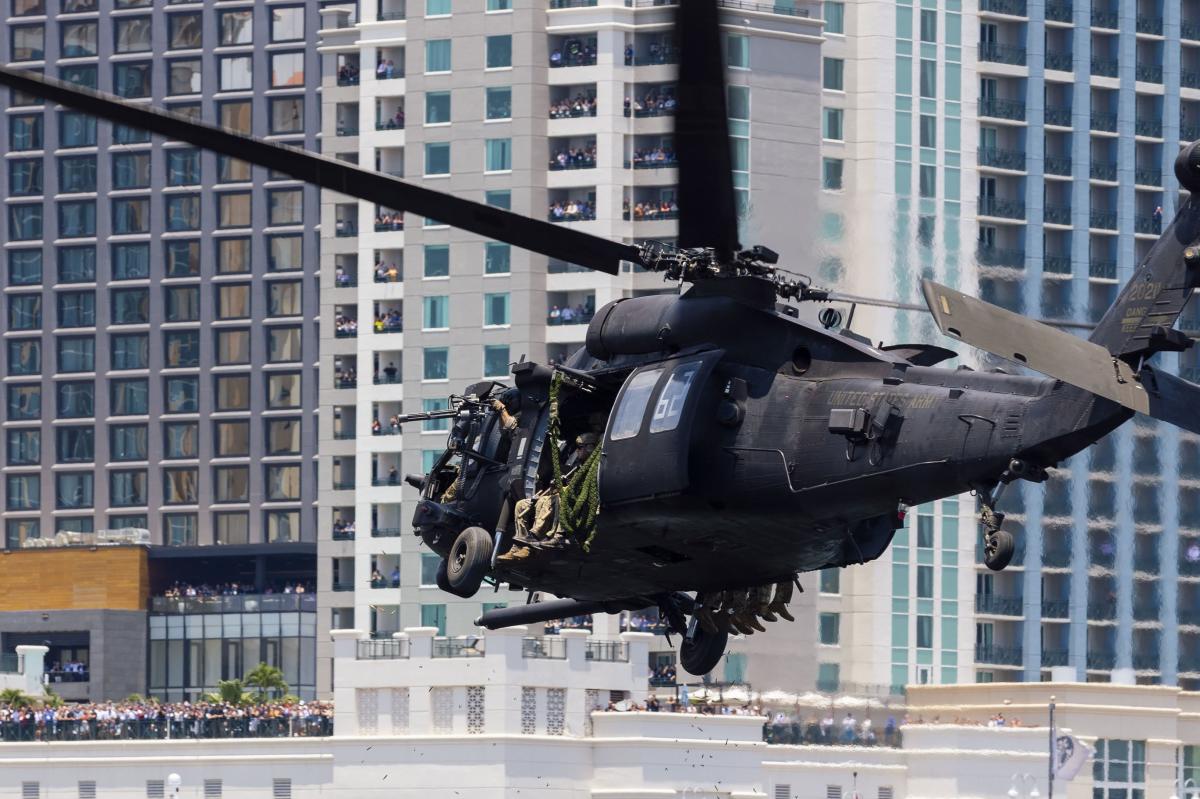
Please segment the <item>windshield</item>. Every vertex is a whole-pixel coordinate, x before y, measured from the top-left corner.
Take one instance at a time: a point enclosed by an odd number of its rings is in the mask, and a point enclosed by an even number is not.
[[[614,416],[609,437],[614,441],[635,437],[640,429],[654,387],[664,370],[660,368],[634,374],[628,383],[622,400]]]

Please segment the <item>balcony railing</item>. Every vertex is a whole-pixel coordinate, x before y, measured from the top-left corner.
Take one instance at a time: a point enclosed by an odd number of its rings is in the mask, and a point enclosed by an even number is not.
[[[1063,225],[1067,225],[1071,224],[1071,207],[1063,206],[1048,205],[1044,208],[1043,215],[1044,222],[1051,224]]]
[[[1162,170],[1145,168],[1135,168],[1135,183],[1139,185],[1158,187],[1162,186]]]
[[[1185,21],[1180,23],[1180,34],[1181,38],[1195,41],[1200,40],[1200,24]]]
[[[1115,11],[1106,11],[1092,8],[1091,21],[1092,27],[1097,27],[1115,30],[1119,28],[1119,14]]]
[[[353,220],[339,220],[335,222],[335,237],[352,237],[358,235],[358,229],[357,222]]]
[[[1005,647],[992,645],[976,644],[975,659],[977,663],[1014,666],[1020,666],[1023,662],[1022,657],[1023,653],[1021,647]]]
[[[355,530],[335,530],[332,531],[332,539],[336,541],[351,541],[355,539]]]
[[[1094,278],[1109,279],[1116,279],[1117,264],[1115,260],[1091,259],[1089,262],[1089,276]]]
[[[1026,65],[1026,48],[1018,46],[1002,44],[994,42],[980,42],[979,47],[979,60],[983,61],[1013,65]]]
[[[1043,649],[1041,655],[1041,663],[1042,667],[1047,668],[1059,666],[1066,666],[1069,658],[1069,651],[1056,649]]]
[[[1025,121],[1025,105],[1023,101],[994,98],[982,98],[979,104],[979,110],[980,116],[1019,121]]]
[[[349,592],[354,591],[354,586],[353,582],[335,582],[332,585],[332,590],[336,592]]]
[[[1011,170],[1023,171],[1025,167],[1025,155],[1024,151],[986,147],[981,147],[978,151],[978,159],[979,165]]]
[[[1045,255],[1043,259],[1043,272],[1050,274],[1070,275],[1072,271],[1071,257],[1065,256]]]
[[[344,430],[335,430],[333,436],[334,440],[352,440],[357,437],[354,430]]]
[[[247,613],[292,611],[315,612],[317,608],[316,593],[298,593],[280,594],[248,594],[229,596],[195,597],[152,597],[150,603],[150,613],[176,615],[230,613]]]
[[[19,656],[14,652],[0,654],[0,674],[12,674],[19,673]]]
[[[1041,604],[1042,616],[1046,618],[1068,618],[1070,603],[1068,599],[1043,599]]]
[[[357,641],[357,660],[366,660],[400,659],[409,657],[409,641],[402,639],[368,639]]]
[[[550,0],[549,5],[550,9],[580,8],[587,7],[594,7],[598,5],[598,0]]]
[[[402,376],[398,375],[376,374],[374,377],[374,384],[379,385],[398,384],[402,384],[403,381]]]
[[[1157,138],[1161,138],[1163,133],[1163,126],[1161,120],[1155,120],[1144,118],[1139,118],[1135,120],[1135,132],[1137,135]]]
[[[1108,132],[1116,132],[1117,128],[1117,115],[1113,113],[1099,112],[1093,111],[1090,120],[1092,130]]]
[[[1072,110],[1068,107],[1047,105],[1044,112],[1044,119],[1046,124],[1062,127],[1072,127]]]
[[[1162,223],[1161,219],[1151,215],[1135,215],[1135,233],[1160,235],[1162,231]]]
[[[981,11],[1003,14],[1013,16],[1027,16],[1026,0],[981,0],[979,7]]]
[[[1088,620],[1115,620],[1117,608],[1117,603],[1114,601],[1101,600],[1088,602],[1087,613]]]
[[[1114,162],[1107,162],[1091,161],[1089,172],[1092,179],[1114,182],[1117,178],[1117,164]]]
[[[1047,52],[1045,56],[1045,65],[1047,69],[1051,69],[1068,72],[1073,71],[1073,54],[1070,52]]]
[[[1114,668],[1116,659],[1115,653],[1109,652],[1104,652],[1088,651],[1086,659],[1088,669],[1107,670]]]
[[[1146,602],[1144,603],[1135,603],[1133,609],[1133,616],[1136,621],[1154,621],[1158,620],[1160,613],[1160,606],[1156,604]]]
[[[396,538],[401,536],[402,532],[401,528],[373,528],[371,531],[371,536],[375,538]]]
[[[1119,62],[1115,59],[1106,59],[1093,56],[1091,60],[1091,74],[1095,76],[1113,77],[1114,78],[1118,77],[1119,69]]]
[[[0,742],[50,742],[155,740],[326,737],[333,735],[333,719],[331,715],[324,715],[310,711],[308,715],[272,718],[255,715],[242,717],[226,716],[203,716],[196,718],[158,719],[152,713],[145,719],[62,719],[44,726],[33,723],[6,722],[0,725]],[[223,712],[218,704],[213,712]]]
[[[1136,16],[1136,32],[1154,35],[1162,35],[1164,28],[1163,18],[1140,14]]]
[[[1045,7],[1045,19],[1053,21],[1069,23],[1073,21],[1073,4],[1069,2],[1063,2],[1057,1],[1048,2]]]
[[[457,658],[480,657],[484,656],[483,639],[473,636],[467,636],[458,638],[438,637],[433,638],[432,657],[437,658]]]
[[[1054,568],[1067,568],[1071,566],[1072,552],[1071,548],[1061,547],[1052,547],[1044,549],[1042,560],[1043,566]]]
[[[587,660],[614,662],[627,662],[629,658],[628,645],[620,641],[594,641],[590,640],[586,642],[585,656]]]
[[[534,637],[524,638],[522,642],[522,657],[529,659],[566,659],[566,639],[555,636],[548,637]]]
[[[357,379],[353,377],[348,378],[337,376],[333,380],[334,388],[343,389],[355,388],[357,385]]]
[[[1180,609],[1178,612],[1178,622],[1180,625],[1195,626],[1200,626],[1200,610],[1188,610]]]
[[[672,156],[671,158],[657,159],[649,158],[637,159],[635,158],[632,162],[627,160],[624,163],[624,169],[645,169],[678,168],[678,160]]]
[[[1163,69],[1161,65],[1147,64],[1138,63],[1135,67],[1135,76],[1138,81],[1161,84],[1163,80]]]
[[[357,136],[360,132],[359,125],[356,123],[338,123],[336,127],[336,132],[338,136]]]
[[[1132,664],[1134,669],[1139,670],[1159,670],[1160,666],[1159,653],[1156,651],[1135,651],[1132,658]]]
[[[986,266],[999,266],[1019,268],[1023,268],[1025,261],[1025,251],[1018,249],[1007,249],[981,246],[977,250],[977,259],[980,264]]]
[[[1025,207],[1024,202],[994,197],[978,197],[978,211],[980,215],[1003,218],[1024,220],[1025,216]]]
[[[1182,86],[1189,88],[1200,88],[1200,71],[1196,70],[1185,70],[1180,70],[1180,81]]]
[[[1091,228],[1113,230],[1117,230],[1117,216],[1116,212],[1100,211],[1091,211],[1089,223]]]
[[[352,490],[356,488],[356,481],[352,478],[348,479],[335,479],[331,481],[331,486],[333,490]]]
[[[977,613],[994,615],[1015,616],[1023,616],[1023,599],[1019,596],[1006,596],[991,594],[977,594],[975,598],[975,609]]]

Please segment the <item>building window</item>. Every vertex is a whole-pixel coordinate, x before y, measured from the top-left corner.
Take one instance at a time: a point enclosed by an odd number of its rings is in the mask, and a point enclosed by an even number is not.
[[[512,92],[511,87],[490,87],[486,89],[485,106],[486,119],[495,120],[510,119],[512,115]]]
[[[96,414],[96,384],[88,380],[66,380],[55,385],[59,399],[58,406],[60,419],[85,419]]]
[[[218,202],[218,227],[225,228],[242,228],[251,226],[251,192],[220,193],[217,198]]]
[[[8,376],[41,375],[41,339],[19,339],[8,341]]]
[[[96,188],[96,160],[94,156],[74,156],[59,158],[59,193],[71,193],[94,192]]]
[[[300,491],[301,467],[298,463],[290,465],[271,465],[266,467],[267,500],[274,501],[300,500]]]
[[[425,143],[425,175],[433,175],[450,174],[450,142],[445,142]]]
[[[217,349],[216,360],[217,365],[235,365],[248,364],[250,360],[250,331],[245,329],[223,329],[216,332],[216,345]]]
[[[9,329],[16,330],[33,330],[42,328],[42,294],[32,294],[10,295],[8,302],[8,319]]]
[[[295,271],[303,268],[303,238],[299,235],[276,235],[267,237],[268,249],[268,269],[273,272],[290,271]]]
[[[149,277],[149,243],[128,243],[126,244],[116,244],[112,246],[113,272],[113,280],[145,279]]]
[[[93,474],[89,472],[60,472],[55,475],[56,489],[56,508],[61,509],[80,509],[93,507],[94,485]]]
[[[148,478],[146,470],[123,470],[110,472],[110,504],[117,507],[145,506],[148,504]]]
[[[840,668],[839,664],[833,663],[822,663],[818,665],[817,686],[819,690],[829,692],[837,692],[840,688]]]
[[[487,0],[486,7],[486,11],[507,11],[512,9],[512,4],[511,0]]]
[[[301,6],[292,6],[290,7],[276,7],[271,10],[271,32],[270,37],[272,42],[297,41],[303,40],[305,36],[305,8]]]
[[[95,235],[96,214],[94,201],[72,201],[58,203],[59,223],[59,237],[64,238],[75,238],[90,237]]]
[[[424,627],[435,627],[438,631],[437,635],[442,636],[446,634],[446,604],[423,604],[420,606],[421,616],[421,625]]]
[[[148,188],[150,184],[151,157],[149,153],[118,153],[113,156],[113,189],[125,189]]]
[[[287,327],[276,326],[268,328],[268,362],[274,363],[283,362],[292,362],[301,360],[301,331],[300,327],[285,326]]]
[[[220,502],[249,502],[249,466],[230,466],[228,467],[218,467],[213,469],[215,501]]]
[[[8,285],[15,286],[37,285],[42,283],[42,252],[40,248],[35,250],[9,250],[8,255]]]
[[[168,40],[168,49],[174,50],[185,49],[198,49],[202,47],[202,15],[198,13],[190,13],[188,14],[173,14],[167,16]]]
[[[221,91],[232,91],[247,90],[253,88],[253,69],[251,56],[227,56],[219,59],[219,86]],[[227,106],[234,107],[249,104],[231,103]],[[231,127],[223,119],[222,124],[226,127]]]
[[[447,39],[426,40],[426,61],[425,72],[430,73],[447,72],[451,71],[451,40]]]
[[[919,196],[927,198],[931,198],[936,196],[936,167],[931,165],[921,165],[919,169]]]
[[[13,61],[32,61],[44,59],[45,31],[44,26],[40,25],[12,27],[11,52]]]
[[[1093,799],[1140,799],[1145,796],[1146,742],[1139,740],[1099,739],[1095,743],[1095,752],[1093,758]],[[1185,772],[1189,770],[1185,765]]]
[[[840,594],[840,571],[835,568],[831,568],[820,571],[819,593],[828,594]]]
[[[192,330],[190,331],[172,331],[164,334],[164,348],[165,366],[169,368],[188,367],[197,367],[199,363],[200,339],[198,331]]]
[[[485,139],[485,160],[484,169],[489,172],[502,171],[512,171],[512,144],[509,138]]]
[[[10,149],[14,151],[37,150],[43,147],[43,117],[40,113],[36,115],[22,115],[10,117],[9,125],[10,129]]]
[[[268,192],[269,224],[273,226],[294,225],[303,224],[303,189],[287,189],[285,190],[272,190]]]
[[[165,315],[165,322],[183,322],[198,321],[200,313],[199,302],[199,286],[171,286],[165,289],[166,308]]]
[[[277,97],[271,100],[271,133],[304,133],[304,97]]]
[[[62,292],[57,295],[58,327],[65,328],[93,327],[95,323],[95,292],[87,291],[85,292]]]
[[[217,376],[216,383],[216,406],[218,411],[225,411],[248,410],[250,403],[249,393],[250,389],[249,377],[244,375]]]
[[[737,34],[726,34],[726,43],[727,65],[732,68],[750,69],[750,41],[748,36]]]
[[[166,277],[190,277],[199,275],[199,264],[200,244],[199,240],[184,240],[174,239],[165,242],[166,272]]]
[[[164,543],[171,546],[197,545],[197,514],[189,514],[171,513],[163,515],[163,531]]]
[[[222,12],[219,17],[220,43],[223,46],[253,44],[253,11],[249,10],[242,11],[230,11]]]
[[[937,121],[935,116],[929,115],[921,115],[919,119],[919,142],[921,147],[925,147],[932,148],[936,147],[936,141]]]
[[[823,111],[823,138],[830,140],[840,141],[844,140],[843,123],[844,113],[843,109],[835,108],[825,108]]]
[[[12,16],[36,16],[45,15],[46,11],[45,4],[45,0],[12,0]]]
[[[214,513],[215,527],[215,537],[216,543],[230,545],[245,544],[249,543],[249,517],[247,513],[230,512]]]
[[[74,65],[60,66],[59,71],[60,79],[65,82],[88,88],[94,89],[98,87],[98,67],[94,64],[89,65]]]
[[[150,202],[148,198],[119,198],[112,201],[113,227],[113,232],[120,235],[144,233],[148,233],[150,229]]]
[[[285,374],[270,374],[267,379],[267,398],[268,408],[272,409],[301,407],[301,375],[297,373],[287,373]]]
[[[192,194],[174,194],[166,196],[166,229],[170,232],[199,230],[201,217],[200,196]]]
[[[113,325],[130,324],[143,324],[148,323],[149,290],[145,288],[134,288],[113,290],[111,294],[111,317]]]
[[[484,326],[502,326],[510,324],[509,317],[510,297],[509,293],[484,293]]]
[[[305,66],[304,62],[305,54],[302,50],[295,52],[275,53],[271,54],[271,87],[276,88],[299,88],[304,86]]]
[[[143,52],[151,50],[151,17],[115,18],[115,49],[117,53]]]
[[[222,274],[229,274],[246,273],[250,271],[250,238],[222,238],[217,241],[217,273]]]
[[[194,185],[201,183],[200,162],[200,154],[197,148],[172,148],[167,150],[167,184],[171,186]]]
[[[292,281],[273,281],[268,284],[268,297],[267,314],[271,317],[285,317],[302,315],[302,285],[300,281]]]
[[[8,430],[7,435],[7,464],[11,466],[30,465],[40,464],[41,458],[40,446],[41,440],[40,429],[25,429],[23,430]]]
[[[491,206],[501,208],[505,210],[511,210],[511,190],[504,189],[498,190],[487,190],[484,194],[485,203]]]
[[[823,188],[827,190],[841,190],[843,187],[843,175],[844,161],[841,159],[827,158],[823,158]]]
[[[249,455],[249,422],[243,421],[216,422],[215,429],[215,446],[216,454],[220,457],[241,457]]]
[[[843,59],[825,57],[823,60],[823,88],[829,90],[840,91],[844,91],[844,73],[845,63]]]
[[[9,192],[11,196],[28,196],[39,195],[43,193],[43,167],[40,159],[9,160]]]
[[[448,366],[449,350],[445,347],[426,347],[423,351],[423,380],[448,380]]]
[[[447,16],[451,14],[451,0],[425,0],[425,17],[438,16]]]
[[[7,413],[6,417],[8,421],[26,421],[40,419],[41,397],[41,385],[8,386],[7,394]]]
[[[425,123],[429,125],[451,123],[451,91],[434,91],[425,93]]]
[[[845,6],[844,2],[832,0],[824,0],[823,7],[825,23],[824,31],[828,34],[844,34],[845,30]]]
[[[917,596],[920,598],[933,598],[934,584],[934,574],[932,566],[925,565],[917,566]]]
[[[148,413],[148,381],[144,379],[127,379],[111,381],[110,393],[111,405],[110,411],[112,415],[120,416],[133,415],[144,415]]]
[[[919,515],[917,519],[917,546],[920,548],[934,548],[934,517],[927,515]]]
[[[449,329],[448,313],[449,309],[449,296],[443,295],[439,296],[427,296],[423,298],[423,330],[434,330]]]
[[[424,245],[424,274],[425,278],[449,277],[449,245]]]
[[[6,509],[11,510],[40,510],[40,473],[28,475],[7,475],[6,480]]]
[[[937,42],[937,10],[922,10],[920,13],[920,41],[927,42]]]
[[[57,347],[58,373],[69,373],[90,372],[94,371],[94,341],[92,337],[63,336],[56,339]]]
[[[296,511],[271,511],[266,513],[267,529],[267,538],[269,543],[282,542],[294,542],[300,540],[300,513]]]
[[[9,206],[9,235],[12,240],[41,240],[43,231],[42,204],[35,204],[13,205]]]
[[[142,129],[121,125],[113,125],[113,141],[117,144],[130,144],[147,143],[151,140],[149,132]]]
[[[508,345],[485,345],[483,349],[483,377],[500,377],[505,378],[509,376],[510,368],[510,349]]]
[[[149,62],[123,62],[114,65],[114,93],[121,97],[132,98],[149,97],[151,94],[152,68]]]
[[[840,636],[840,617],[838,613],[819,613],[819,640],[822,645],[835,645],[839,644]]]
[[[120,334],[110,336],[111,354],[111,369],[118,370],[146,369],[148,365],[148,334]]]
[[[920,97],[931,98],[936,97],[937,81],[937,61],[921,59],[920,64]]]
[[[110,427],[110,460],[115,461],[145,461],[147,457],[147,449],[148,431],[146,425],[116,425]]]
[[[493,242],[486,242],[485,247],[485,253],[484,274],[490,275],[507,274],[511,273],[511,245]]]
[[[271,419],[266,422],[266,449],[269,456],[293,454],[299,454],[301,443],[301,420],[297,418],[290,418],[286,419]]]
[[[512,35],[507,35],[486,36],[486,69],[512,68]]]
[[[163,504],[195,504],[198,498],[197,487],[197,470],[193,468],[171,468],[163,470]]]
[[[250,284],[243,283],[241,284],[220,284],[217,289],[217,318],[221,320],[250,318]]]
[[[62,23],[60,27],[62,47],[60,54],[60,58],[70,58],[93,57],[98,56],[98,22],[80,22]]]
[[[201,61],[197,59],[177,60],[167,62],[167,94],[171,96],[199,94],[202,89],[202,76]],[[181,111],[181,107],[175,107],[171,110]]]
[[[916,646],[919,648],[933,648],[933,617],[928,615],[918,615],[916,619]]]

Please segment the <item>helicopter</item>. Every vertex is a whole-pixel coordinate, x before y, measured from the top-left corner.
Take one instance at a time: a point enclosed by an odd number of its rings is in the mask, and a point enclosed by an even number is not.
[[[1087,340],[926,280],[921,285],[928,309],[944,335],[1039,374],[940,366],[957,353],[932,343],[876,345],[858,333],[800,319],[796,303],[846,300],[778,266],[779,255],[766,247],[739,245],[716,0],[689,0],[678,5],[676,25],[680,50],[675,140],[679,168],[677,244],[626,244],[435,191],[337,160],[254,138],[26,71],[0,68],[0,83],[100,117],[233,156],[340,193],[441,221],[458,228],[611,275],[629,262],[687,287],[681,292],[615,300],[599,309],[589,324],[585,346],[558,365],[521,361],[513,366],[511,384],[482,380],[453,397],[449,410],[405,416],[404,420],[451,419],[447,445],[428,473],[404,478],[419,491],[412,532],[441,557],[438,586],[458,596],[471,597],[488,581],[562,598],[484,612],[477,623],[495,628],[595,613],[658,608],[671,634],[681,636],[679,663],[690,674],[705,675],[719,662],[732,632],[750,633],[782,614],[798,573],[866,563],[884,554],[910,506],[973,490],[978,496],[985,565],[1001,571],[1013,558],[1014,541],[997,506],[1006,487],[1018,480],[1043,481],[1047,471],[1141,413],[1200,433],[1200,387],[1148,364],[1155,353],[1185,351],[1193,341],[1172,327],[1200,280],[1200,205],[1190,196]],[[1179,182],[1193,194],[1200,188],[1200,142],[1184,147],[1174,165]],[[537,520],[547,506],[552,536],[531,537]]]

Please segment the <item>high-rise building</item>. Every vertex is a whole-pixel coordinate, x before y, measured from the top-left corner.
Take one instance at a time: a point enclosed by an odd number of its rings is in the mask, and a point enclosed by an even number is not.
[[[614,239],[673,239],[675,168],[671,142],[676,54],[672,4],[629,0],[380,0],[352,9],[327,6],[322,36],[325,151],[416,183]],[[456,599],[435,589],[437,559],[409,533],[415,491],[401,486],[404,473],[423,473],[443,447],[448,423],[432,421],[398,430],[391,419],[402,412],[446,409],[449,394],[483,378],[508,379],[510,363],[521,359],[560,360],[582,345],[592,313],[611,299],[679,289],[658,276],[627,267],[616,277],[588,271],[423,219],[328,194],[322,209],[321,473],[319,531],[321,625],[364,629],[380,637],[419,623],[452,633],[467,632],[482,606],[525,601],[524,593],[488,590],[471,600]],[[730,125],[745,244],[763,243],[793,260],[806,254],[817,216],[804,205],[817,194],[820,24],[818,7],[797,3],[758,4],[731,0],[722,4],[722,36],[728,61]],[[812,644],[816,622],[811,613],[795,627],[734,644],[727,676],[753,679],[755,668],[796,676],[794,652]],[[321,650],[323,683],[331,650]],[[766,653],[760,660],[741,656],[756,648]]]
[[[822,277],[857,292],[920,304],[919,279],[930,276],[1005,307],[1087,335],[1177,209],[1181,194],[1171,168],[1179,143],[1200,136],[1200,8],[1194,3],[985,0],[970,3],[836,2],[825,2]],[[935,537],[934,566],[944,570],[953,549],[970,582],[959,581],[957,598],[934,591],[932,646],[924,647],[913,611],[900,597],[921,597],[920,583],[903,588],[898,547],[881,562],[875,576],[888,580],[885,559],[894,564],[892,587],[893,680],[900,678],[901,641],[909,642],[907,681],[1036,680],[1063,666],[1080,679],[1193,685],[1200,676],[1200,633],[1193,624],[1200,571],[1200,531],[1192,482],[1200,472],[1200,444],[1189,434],[1141,418],[1052,471],[1045,485],[1013,485],[1000,504],[1019,543],[1012,567],[997,575],[982,567],[972,498],[935,503],[936,530],[957,517],[957,542]],[[876,339],[928,341],[950,346],[922,314],[860,309],[856,326]],[[921,660],[945,658],[952,646],[938,635],[957,629],[958,663],[924,675]],[[879,600],[869,620],[858,613],[843,625],[864,623],[887,635],[886,603]],[[1194,378],[1195,354],[1158,356]],[[964,360],[977,368],[1012,368],[963,350]],[[1197,328],[1195,312],[1187,312],[1181,327]]]
[[[109,646],[97,661],[103,604],[93,594],[47,591],[47,597],[68,596],[59,605],[6,610],[0,617],[0,648],[9,653],[20,643],[51,643],[48,663],[83,662],[96,674],[122,672],[130,689],[166,698],[194,697],[264,661],[281,667],[295,694],[315,691],[315,600],[266,596],[316,580],[317,249],[318,191],[241,161],[105,123],[33,97],[6,92],[0,147],[4,152],[4,344],[1,358],[5,394],[3,507],[5,547],[102,543],[112,530],[131,530],[119,537],[148,545],[148,587],[134,624],[143,627],[132,648]],[[316,149],[319,124],[317,31],[321,20],[314,4],[154,0],[5,0],[0,61],[281,142]],[[236,598],[162,600],[161,594],[178,581],[198,593],[238,591]],[[114,681],[68,686],[70,694],[99,698]]]

